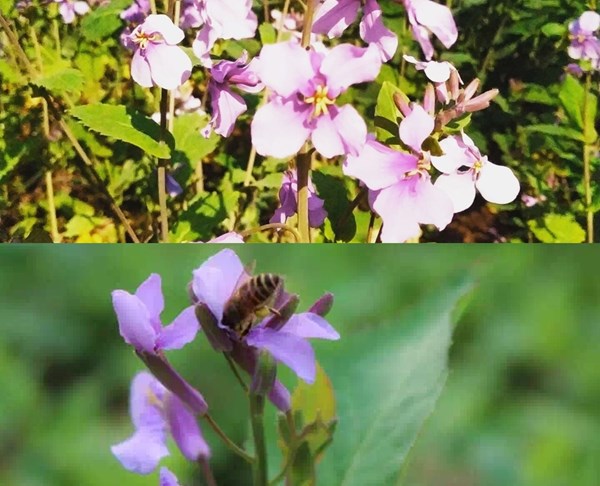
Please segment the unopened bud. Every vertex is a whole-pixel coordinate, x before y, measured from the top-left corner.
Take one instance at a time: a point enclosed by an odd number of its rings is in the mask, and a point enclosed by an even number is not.
[[[251,393],[255,395],[264,396],[270,393],[273,388],[276,379],[277,365],[275,360],[269,352],[265,350],[261,350],[259,354],[250,389]]]
[[[409,98],[403,93],[397,92],[393,94],[393,99],[395,104],[402,114],[406,117],[411,114],[411,109],[409,103]]]
[[[299,304],[299,299],[298,295],[294,294],[290,294],[287,299],[276,311],[268,320],[264,325],[267,328],[278,330],[284,326],[294,313],[297,308]]]
[[[466,112],[473,112],[482,110],[488,107],[491,100],[499,94],[499,90],[494,88],[494,89],[487,91],[476,97],[466,102],[463,107]]]
[[[452,69],[450,75],[448,83],[449,88],[451,97],[451,99],[455,100],[458,98],[460,91],[460,82],[461,82],[459,74],[457,70]]]
[[[322,317],[324,317],[328,314],[331,309],[333,305],[334,297],[332,293],[326,293],[321,297],[312,305],[308,311],[309,312],[316,314]]]
[[[464,92],[463,100],[465,101],[469,101],[475,94],[479,86],[480,81],[476,78],[469,83],[465,89]]]
[[[218,322],[216,318],[210,310],[207,305],[203,303],[200,303],[195,306],[195,314],[197,319],[209,342],[214,349],[219,352],[229,352],[232,348],[232,341],[224,330],[218,326]]]
[[[430,83],[428,83],[425,90],[423,101],[423,109],[431,115],[433,115],[435,111],[435,91],[434,86]]]

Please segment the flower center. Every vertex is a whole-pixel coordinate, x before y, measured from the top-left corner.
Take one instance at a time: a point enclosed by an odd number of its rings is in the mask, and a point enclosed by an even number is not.
[[[484,164],[484,162],[481,158],[474,163],[472,168],[475,174],[477,175],[481,170]]]
[[[131,37],[134,43],[138,45],[140,49],[146,49],[147,45],[151,42],[158,42],[162,40],[162,36],[158,33],[154,32],[154,33],[149,34],[145,32],[140,29],[136,29],[132,34]]]
[[[304,101],[305,103],[313,105],[313,112],[312,116],[316,118],[323,114],[328,114],[329,111],[328,106],[333,105],[336,101],[328,97],[328,87],[320,85],[316,89],[313,95],[309,97],[305,97]]]

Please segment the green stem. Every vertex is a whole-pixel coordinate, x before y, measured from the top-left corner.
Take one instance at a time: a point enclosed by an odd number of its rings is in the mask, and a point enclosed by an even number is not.
[[[207,486],[217,486],[217,484],[211,469],[208,459],[202,458],[197,461],[201,469],[203,475],[206,482]]]
[[[58,230],[55,204],[52,177],[52,170],[47,170],[45,174],[46,193],[47,195],[48,209],[50,221],[51,236],[53,243],[60,243],[60,236]]]
[[[588,113],[589,111],[589,96],[591,89],[591,81],[592,83],[591,73],[587,72],[585,80],[585,85],[583,105],[583,134],[584,138],[583,149],[584,180],[583,179],[585,203],[586,221],[587,243],[593,243],[594,239],[594,215],[592,205],[591,174],[590,159],[590,146],[589,141],[591,130]]]
[[[266,445],[264,431],[264,412],[265,400],[263,395],[254,394],[249,395],[251,421],[255,450],[256,459],[253,464],[253,472],[254,486],[268,486],[267,471],[267,458]]]
[[[227,353],[223,352],[223,356],[224,356],[236,378],[244,390],[245,393],[248,393],[248,387],[247,385],[240,374],[235,364],[231,358]]]
[[[212,418],[207,412],[202,418],[204,418],[217,435],[224,443],[228,448],[241,457],[247,462],[254,465],[255,459],[234,443],[224,432]]]
[[[166,159],[158,159],[158,178],[157,182],[158,186],[158,196],[160,212],[161,238],[160,238],[163,243],[167,243],[169,238],[168,221],[168,216],[166,190]],[[159,141],[163,144],[166,137],[167,127],[168,97],[169,99],[168,90],[164,89],[161,89],[160,108],[160,130]]]

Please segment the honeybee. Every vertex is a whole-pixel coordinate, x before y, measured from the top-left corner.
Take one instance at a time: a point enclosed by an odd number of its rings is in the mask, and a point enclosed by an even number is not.
[[[269,313],[279,314],[276,310],[271,307],[274,303],[283,286],[283,278],[279,275],[268,273],[262,273],[252,277],[240,286],[233,294],[225,304],[222,321],[222,324],[235,331],[240,338],[246,336],[252,327],[261,317],[265,317]]]

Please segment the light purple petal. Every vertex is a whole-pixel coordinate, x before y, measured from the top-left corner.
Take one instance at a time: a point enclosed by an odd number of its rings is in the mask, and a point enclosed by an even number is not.
[[[441,232],[451,221],[454,213],[453,208],[453,203],[449,196],[443,191],[432,184],[429,177],[421,176],[417,182],[415,190],[418,191],[419,197],[415,206],[417,221],[421,224],[434,224]]]
[[[162,403],[165,397],[169,393],[166,389],[150,372],[143,371],[136,374],[131,384],[129,410],[132,421],[136,429],[142,429],[165,430],[166,424],[161,412]]]
[[[173,45],[177,44],[184,39],[184,34],[183,30],[176,26],[168,16],[163,14],[151,14],[146,19],[142,25],[142,31],[149,33],[160,33],[166,43],[166,44]]]
[[[252,11],[252,0],[209,0],[203,4],[206,11],[206,15],[210,22],[218,31],[219,38],[228,39],[240,39],[253,37],[257,27],[257,17]]]
[[[296,154],[309,136],[310,130],[305,123],[310,111],[310,107],[299,107],[297,102],[291,99],[286,101],[275,98],[257,110],[251,125],[252,140],[257,152],[261,155],[283,158]]]
[[[276,360],[285,364],[289,367],[302,379],[308,383],[313,383],[316,375],[316,368],[314,351],[311,346],[307,341],[292,334],[281,331],[258,327],[251,330],[246,339],[248,345],[261,349],[265,349],[271,353]]]
[[[416,19],[422,25],[428,28],[442,43],[448,49],[456,42],[458,35],[457,29],[451,11],[445,6],[430,0],[411,0],[412,5]]]
[[[351,154],[358,154],[365,144],[367,135],[367,128],[365,122],[355,109],[350,105],[341,106],[330,109],[330,116],[322,115],[317,119],[316,126],[312,133],[311,139],[317,151],[326,157],[330,158],[338,155]]]
[[[203,66],[209,68],[212,66],[212,61],[210,57],[210,52],[218,37],[217,32],[208,25],[205,24],[198,32],[196,37],[192,44],[192,48],[195,55],[200,59]]]
[[[395,34],[385,27],[383,23],[381,9],[376,0],[367,0],[365,4],[363,18],[360,24],[360,35],[363,40],[369,44],[374,43],[379,50],[382,62],[386,62],[394,56],[398,46],[398,39]]]
[[[68,24],[73,22],[75,18],[75,12],[73,7],[71,4],[64,2],[66,3],[61,3],[59,6],[59,11],[62,17],[64,22]]]
[[[201,458],[206,458],[210,457],[210,450],[202,435],[200,428],[195,417],[181,401],[176,396],[172,395],[167,399],[166,411],[171,433],[178,447],[187,459],[194,462]]]
[[[417,153],[421,153],[421,146],[423,142],[433,131],[435,122],[432,116],[426,112],[424,108],[417,104],[413,104],[411,113],[400,123],[399,132],[400,139]]]
[[[83,1],[75,1],[73,5],[74,11],[79,15],[83,15],[89,11],[90,7],[87,2]]]
[[[151,318],[147,308],[139,298],[123,290],[116,290],[112,292],[112,300],[114,309],[118,320],[120,333],[126,342],[137,349],[151,353],[155,352],[154,348],[157,334],[151,322]]]
[[[133,80],[143,87],[152,87],[153,85],[151,70],[147,60],[142,54],[142,52],[139,48],[134,54],[132,61],[131,68],[131,75]]]
[[[443,174],[438,177],[434,185],[445,192],[452,200],[454,212],[457,213],[465,210],[473,204],[476,193],[472,171],[468,171],[463,173]]]
[[[158,431],[150,429],[140,429],[131,437],[123,442],[111,447],[112,452],[123,466],[126,470],[140,474],[148,474],[154,470],[158,465],[161,459],[169,455],[165,442],[166,438],[164,434]]]
[[[349,25],[355,21],[360,5],[360,0],[325,0],[317,9],[312,27],[312,33],[325,34],[330,38],[339,37]]]
[[[518,180],[510,168],[498,165],[485,160],[475,184],[478,190],[487,201],[498,204],[506,204],[512,202],[517,196],[520,190],[520,185]]]
[[[308,52],[304,49],[295,41],[264,45],[255,66],[255,72],[264,84],[280,96],[287,97],[299,91],[304,91],[308,87],[311,80],[315,75]]]
[[[594,32],[600,28],[600,15],[593,11],[586,11],[579,17],[578,22],[579,26],[582,30],[590,33],[590,34]]]
[[[224,137],[229,137],[233,131],[237,118],[247,110],[246,104],[242,97],[226,88],[218,88],[211,90],[211,105],[213,112],[213,123],[214,131]]]
[[[199,301],[205,303],[219,322],[222,317],[224,304],[231,296],[239,280],[245,272],[243,265],[239,258],[233,250],[225,249],[210,258],[197,269],[193,273],[193,279],[192,288],[195,295]]]
[[[159,324],[158,329],[155,325],[155,330],[160,332],[160,316],[164,308],[164,299],[162,291],[160,275],[152,273],[137,289],[135,295],[147,308],[151,319]]]
[[[162,467],[160,470],[159,486],[180,486],[180,485],[175,475],[166,467]]]
[[[164,328],[157,339],[157,348],[165,350],[179,349],[190,342],[194,339],[199,329],[199,325],[192,305],[184,310],[176,317],[172,323]]]
[[[418,160],[415,156],[392,149],[372,139],[367,141],[363,149],[358,156],[349,155],[344,164],[344,174],[357,178],[367,185],[368,189],[377,190],[390,186],[404,179],[406,173],[417,168]]]
[[[469,153],[461,142],[460,136],[450,136],[440,141],[439,144],[444,153],[442,156],[431,156],[432,165],[441,172],[448,174],[454,173],[460,166],[471,166],[475,160]]]
[[[290,393],[287,389],[279,380],[275,380],[275,383],[271,391],[268,396],[270,401],[282,412],[288,412],[291,408],[291,397]]]
[[[414,177],[379,191],[370,196],[372,208],[380,215],[383,221],[383,226],[381,238],[384,243],[401,243],[420,234],[420,230],[415,209],[416,199],[414,192]]]
[[[243,236],[237,233],[233,232],[228,232],[218,237],[211,239],[206,243],[229,244],[233,243],[238,244],[244,243]]]
[[[339,44],[327,53],[320,67],[320,73],[326,77],[327,81],[327,86],[332,96],[336,96],[341,92],[346,90],[350,85],[374,80],[377,76],[381,68],[381,60],[379,51],[374,44],[366,48],[357,47],[350,44]]]
[[[281,330],[286,333],[290,333],[301,338],[314,338],[330,340],[337,340],[341,337],[338,332],[322,317],[314,313],[306,312],[305,313],[295,314],[291,317]]]
[[[150,66],[153,81],[160,87],[164,89],[173,89],[181,85],[190,77],[192,68],[192,62],[185,52],[180,47],[164,44],[155,44],[146,48],[146,57]]]

